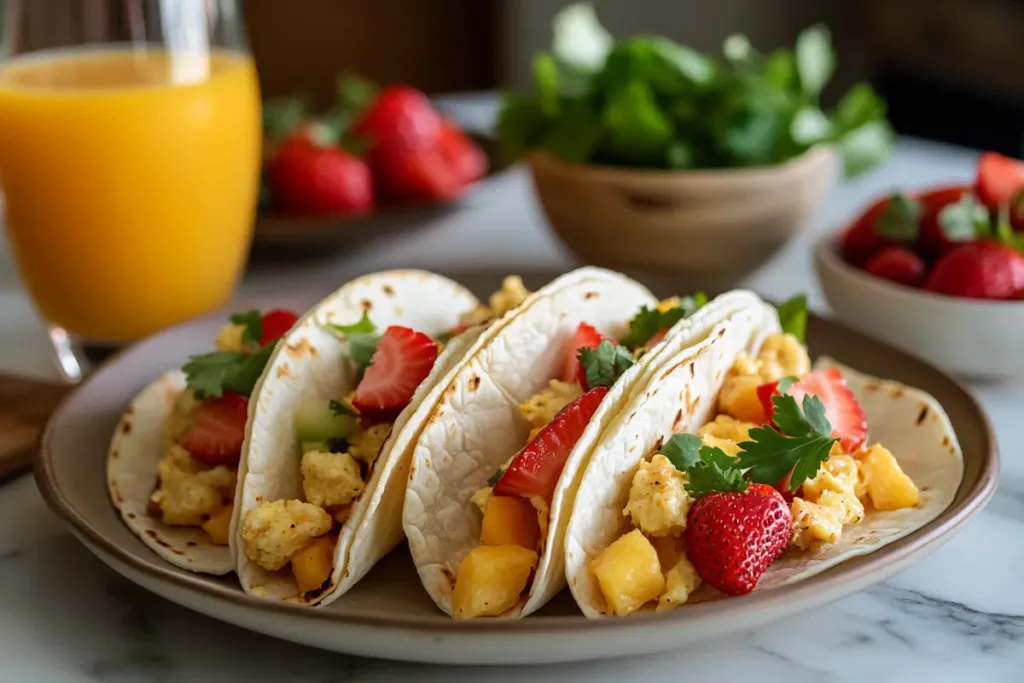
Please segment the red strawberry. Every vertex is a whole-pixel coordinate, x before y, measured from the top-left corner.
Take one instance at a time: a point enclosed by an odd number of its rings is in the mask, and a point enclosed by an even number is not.
[[[684,536],[688,558],[701,578],[717,589],[732,595],[746,594],[752,591],[763,573],[788,544],[792,533],[792,514],[780,494],[767,486],[752,485],[746,492],[714,492],[697,499],[690,509]]]
[[[948,252],[935,265],[925,283],[925,289],[938,293],[953,296],[980,299],[1015,299],[1024,289],[1024,256],[1012,248],[992,241],[980,240],[961,245]]]
[[[227,392],[219,398],[205,399],[197,408],[194,414],[191,427],[182,440],[181,445],[198,460],[210,466],[225,465],[236,465],[239,461],[244,438],[248,411],[248,400],[239,394]]]
[[[439,347],[438,343],[429,336],[406,327],[390,326],[385,330],[378,343],[376,349],[352,399],[353,406],[362,414],[378,419],[389,419],[395,417],[410,401],[416,389],[429,374],[437,358]]]
[[[747,489],[747,493],[756,494],[776,498],[781,501],[786,502],[782,493],[776,488],[766,484],[760,483],[751,483]]]
[[[941,255],[958,243],[949,239],[940,221],[940,216],[943,209],[960,201],[965,195],[973,193],[973,188],[969,186],[956,185],[933,189],[920,195],[919,200],[922,206],[922,212],[920,222],[920,240],[922,249],[932,255]]]
[[[274,309],[263,314],[261,320],[262,334],[258,343],[262,346],[275,342],[279,339],[294,325],[298,318],[297,314],[288,310],[278,309]]]
[[[563,408],[514,458],[493,488],[494,495],[538,496],[550,502],[567,459],[607,392],[609,387],[598,387],[582,395]]]
[[[373,180],[369,167],[361,160],[337,146],[322,146],[315,143],[306,132],[300,132],[287,139],[278,149],[267,170],[273,203],[281,212],[297,215],[313,215],[336,214],[356,215],[368,213],[374,207],[374,193]]]
[[[809,394],[818,396],[824,405],[826,416],[832,427],[832,436],[837,437],[846,452],[853,452],[865,442],[867,435],[867,423],[865,413],[850,390],[839,369],[831,368],[807,373],[791,386],[786,393],[793,396],[798,405],[802,406],[804,396]],[[772,382],[758,386],[756,390],[767,415],[772,415],[775,410],[770,397],[778,394],[778,382]]]
[[[441,154],[447,161],[463,184],[469,184],[486,174],[488,164],[486,155],[480,149],[455,123],[446,119],[442,124],[437,144]]]
[[[372,150],[369,157],[381,193],[390,200],[398,203],[433,202],[451,201],[459,197],[466,187],[456,171],[437,147],[428,147],[413,149],[380,146]]]
[[[585,373],[577,357],[580,348],[596,348],[606,338],[591,325],[585,322],[580,322],[568,346],[563,372],[560,379],[565,382],[577,382],[587,390]]]
[[[899,246],[888,246],[871,257],[863,266],[863,270],[875,276],[908,286],[916,286],[924,276],[925,270],[925,264],[921,257],[909,249]]]
[[[360,117],[354,128],[355,133],[373,146],[386,146],[390,148],[409,148],[430,147],[435,144],[441,129],[441,119],[426,96],[420,91],[409,86],[395,85],[382,88],[366,111]]]
[[[997,210],[1002,205],[1007,203],[1019,192],[1024,188],[1024,162],[992,152],[986,152],[979,158],[976,184],[977,194],[980,200],[992,210]]]
[[[900,241],[911,243],[917,232],[915,221],[919,207],[913,197],[899,194],[894,194],[878,199],[851,225],[844,232],[841,239],[841,248],[844,259],[851,264],[859,267],[869,258],[887,245],[898,241],[886,233],[887,223],[892,225],[898,232],[906,233]]]

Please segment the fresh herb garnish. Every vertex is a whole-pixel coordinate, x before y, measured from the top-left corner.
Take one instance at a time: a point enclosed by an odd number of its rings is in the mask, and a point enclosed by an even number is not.
[[[973,193],[965,193],[960,200],[941,209],[938,216],[938,222],[946,239],[952,242],[967,242],[990,233],[990,216],[987,208],[977,200]]]
[[[255,310],[250,310],[246,312],[232,314],[228,320],[233,324],[243,326],[242,339],[243,344],[254,348],[258,346],[263,333],[262,326],[262,317],[259,311]]]
[[[491,477],[487,481],[488,486],[492,487],[496,485],[504,473],[505,470],[499,467]]]
[[[717,491],[741,492],[746,490],[749,482],[744,478],[743,473],[736,465],[736,459],[727,454],[719,448],[705,445],[698,436],[690,434],[679,434],[673,436],[662,448],[660,452],[668,458],[676,468],[685,473],[687,477],[686,490],[695,498]]]
[[[369,365],[380,339],[375,326],[364,311],[360,320],[355,323],[347,325],[331,323],[330,327],[342,335],[349,345],[349,356],[361,375]]]
[[[721,56],[701,52],[659,36],[637,36],[617,41],[602,27],[589,4],[573,4],[554,17],[552,49],[534,57],[532,93],[506,95],[497,122],[502,151],[514,160],[539,147],[569,162],[634,167],[682,169],[743,167],[777,164],[798,156],[817,144],[831,144],[841,153],[847,177],[867,171],[891,153],[894,134],[885,119],[885,104],[868,84],[858,84],[842,97],[834,110],[823,110],[819,101],[823,89],[835,73],[836,57],[827,28],[814,25],[800,34],[794,48],[761,54],[741,34],[727,38]]]
[[[276,344],[267,344],[253,353],[247,353],[235,351],[220,351],[194,356],[181,368],[186,375],[186,383],[188,388],[194,391],[198,398],[216,398],[222,396],[225,390],[249,396],[262,373]]]
[[[587,386],[591,389],[601,386],[611,387],[625,371],[636,362],[628,350],[607,340],[603,340],[596,348],[581,348],[576,356],[584,370],[587,382]]]
[[[806,327],[808,316],[808,309],[807,298],[804,293],[793,297],[779,305],[777,311],[781,326],[784,333],[793,335],[799,342],[804,343],[806,335]]]
[[[662,311],[656,307],[652,308],[645,305],[640,310],[629,322],[629,331],[621,340],[622,345],[630,349],[636,349],[646,344],[659,332],[670,328],[681,320],[690,317],[698,310],[707,304],[709,300],[707,294],[701,290],[691,295],[680,298],[677,305]]]
[[[342,402],[332,398],[329,402],[329,408],[335,416],[357,416],[357,413]]]

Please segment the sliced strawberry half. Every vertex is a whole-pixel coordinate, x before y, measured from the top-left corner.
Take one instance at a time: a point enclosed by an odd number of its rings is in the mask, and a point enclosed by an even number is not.
[[[206,399],[196,408],[191,426],[180,444],[198,460],[210,466],[225,465],[236,465],[239,461],[243,442],[248,411],[248,399],[238,394],[229,392],[218,398]]]
[[[562,409],[514,458],[493,488],[494,495],[512,495],[524,497],[538,496],[550,502],[563,469],[572,450],[608,391],[608,387],[597,387],[574,400]]]
[[[793,396],[801,406],[804,396],[809,394],[818,396],[824,405],[826,416],[832,427],[832,436],[838,438],[846,452],[853,452],[865,442],[867,435],[867,420],[863,410],[850,390],[840,371],[836,368],[808,372],[790,387],[786,393]],[[778,394],[777,381],[758,386],[757,393],[768,416],[774,412],[771,397]]]
[[[275,342],[287,333],[298,319],[298,315],[293,311],[281,309],[274,309],[264,314],[261,319],[262,334],[259,340],[259,345],[262,346]]]
[[[352,399],[353,406],[364,416],[384,420],[393,418],[410,402],[416,389],[429,374],[438,356],[439,344],[429,336],[406,327],[392,326],[385,330],[378,343],[376,349]]]
[[[576,382],[586,389],[587,387],[585,373],[577,357],[580,348],[596,348],[605,338],[596,328],[585,322],[580,322],[569,345],[561,378],[565,382]]]

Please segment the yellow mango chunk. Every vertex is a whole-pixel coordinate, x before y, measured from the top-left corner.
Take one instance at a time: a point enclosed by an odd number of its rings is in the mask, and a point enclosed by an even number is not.
[[[453,616],[457,619],[468,619],[483,616],[497,616],[516,606],[538,561],[538,553],[516,545],[488,546],[482,545],[476,547],[467,554],[459,566],[452,598]]]
[[[202,524],[202,528],[210,537],[212,542],[216,545],[228,546],[229,542],[229,530],[233,509],[231,505],[225,505]]]
[[[487,501],[483,518],[480,544],[488,546],[517,545],[530,550],[537,550],[540,535],[540,529],[536,510],[528,500],[517,496],[492,496]]]
[[[892,453],[877,443],[869,449],[861,460],[860,465],[865,475],[867,486],[867,494],[875,510],[892,510],[916,506],[920,503],[920,494],[916,485],[902,470]]]
[[[334,553],[337,540],[337,535],[327,534],[313,539],[291,558],[291,569],[300,592],[305,593],[320,588],[330,576],[333,568]]]
[[[720,392],[718,405],[719,411],[741,421],[762,424],[768,421],[762,403],[756,392],[758,386],[763,383],[758,375],[733,375],[726,380]]]
[[[608,605],[615,615],[624,616],[632,613],[648,602],[659,597],[665,589],[665,582],[657,552],[649,540],[638,530],[634,530],[619,538],[605,549],[590,565]]]

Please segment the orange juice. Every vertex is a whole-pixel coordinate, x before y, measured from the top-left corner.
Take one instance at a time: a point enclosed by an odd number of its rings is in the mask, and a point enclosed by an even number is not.
[[[248,56],[223,50],[185,60],[163,51],[107,48],[30,54],[8,62],[0,71],[0,188],[4,198],[6,230],[24,282],[44,318],[88,339],[131,340],[225,304],[232,294],[247,257],[256,204],[261,140],[259,91],[254,66]]]

